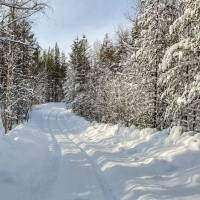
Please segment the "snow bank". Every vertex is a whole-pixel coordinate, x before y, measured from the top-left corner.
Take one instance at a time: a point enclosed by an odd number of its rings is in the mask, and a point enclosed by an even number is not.
[[[180,127],[159,131],[150,128],[141,130],[134,127],[128,128],[117,125],[113,126],[105,124],[90,123],[75,115],[69,110],[65,110],[64,104],[45,104],[34,108],[32,113],[30,123],[16,127],[9,135],[0,137],[0,193],[2,199],[11,200],[46,200],[44,199],[61,200],[90,199],[91,195],[95,190],[98,184],[105,195],[96,195],[92,200],[200,200],[200,133],[186,132],[185,134]],[[73,190],[64,187],[69,187],[72,183],[82,190],[78,193],[69,194]],[[91,185],[96,176],[95,185]],[[95,172],[92,177],[91,169]],[[53,189],[54,195],[50,195]],[[81,187],[84,183],[86,187]],[[72,189],[76,192],[76,187]]]
[[[71,135],[70,137],[88,153],[100,168],[105,179],[109,184],[116,196],[121,200],[131,200],[135,199],[142,200],[159,200],[163,199],[168,200],[192,200],[200,200],[200,133],[196,134],[191,133],[183,133],[181,127],[175,127],[170,130],[164,130],[159,132],[154,129],[148,129],[140,130],[132,128],[127,128],[116,126],[102,125],[96,124],[84,133],[78,136]]]
[[[1,199],[10,200],[40,200],[45,198],[47,192],[51,187],[56,177],[55,175],[58,168],[59,153],[57,153],[57,148],[51,133],[45,132],[38,127],[36,127],[30,122],[29,124],[21,125],[17,127],[6,136],[1,135],[0,140],[0,191]]]

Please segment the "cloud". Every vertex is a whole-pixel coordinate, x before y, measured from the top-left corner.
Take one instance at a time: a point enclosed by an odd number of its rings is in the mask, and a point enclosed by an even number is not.
[[[63,50],[69,52],[70,45],[73,41],[76,36],[85,33],[89,39],[90,42],[93,42],[98,39],[102,39],[105,32],[113,32],[117,25],[121,24],[128,23],[125,14],[130,8],[133,5],[132,0],[51,0],[50,5],[53,9],[48,10],[46,15],[39,15],[35,20],[34,31],[40,43],[43,48],[48,48],[49,45],[55,45],[56,40]]]

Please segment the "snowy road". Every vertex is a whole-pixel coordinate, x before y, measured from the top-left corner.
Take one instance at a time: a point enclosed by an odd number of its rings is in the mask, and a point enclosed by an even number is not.
[[[63,107],[64,106],[54,105],[54,107],[48,108],[45,113],[44,108],[40,114],[36,111],[33,115],[33,120],[37,120],[34,124],[40,124],[43,126],[40,126],[41,131],[50,133],[54,144],[49,146],[50,151],[55,151],[60,153],[59,168],[57,173],[55,182],[52,187],[50,194],[47,199],[50,200],[60,199],[67,200],[115,200],[117,199],[113,193],[111,188],[103,176],[104,176],[99,168],[92,159],[76,140],[76,136],[85,131],[91,124],[84,120],[79,117],[75,116],[70,110],[66,111]],[[39,115],[42,118],[38,118]],[[57,147],[57,149],[51,146]]]
[[[63,110],[55,109],[55,111],[51,112],[45,117],[47,120],[47,128],[51,132],[53,137],[55,137],[57,146],[59,146],[59,150],[61,154],[60,167],[58,174],[57,179],[53,188],[53,192],[48,199],[65,199],[84,200],[95,199],[99,200],[104,199],[114,200],[115,198],[102,176],[99,172],[100,171],[94,164],[92,160],[88,155],[74,140],[70,135],[71,134],[75,135],[75,134],[80,132],[80,129],[84,130],[87,126],[87,123],[82,126],[81,123],[77,125],[77,133],[75,128],[71,131],[71,121],[69,125],[70,129],[65,129],[67,124],[66,124],[69,119],[74,117],[70,111],[67,115],[63,115]],[[75,120],[80,121],[78,118]]]
[[[200,134],[193,136],[186,134],[180,135],[177,129],[168,136],[168,131],[158,132],[153,129],[149,129],[139,130],[135,128],[125,128],[117,125],[113,126],[104,124],[90,123],[74,114],[70,110],[66,110],[64,104],[57,104],[51,103],[37,106],[32,110],[31,119],[27,124],[17,127],[8,137],[0,136],[0,192],[2,199],[9,200],[122,200],[200,200]]]

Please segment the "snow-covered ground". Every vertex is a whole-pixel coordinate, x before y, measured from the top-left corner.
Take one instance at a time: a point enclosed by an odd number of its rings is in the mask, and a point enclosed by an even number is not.
[[[64,104],[56,104],[52,103],[34,107],[29,123],[17,127],[7,136],[0,135],[0,199],[9,200],[176,200],[200,200],[200,134],[186,133],[182,134],[179,127],[159,132],[153,129],[149,129],[139,130],[133,127],[129,128],[104,124],[90,123],[79,117],[73,114],[70,110],[66,110]]]

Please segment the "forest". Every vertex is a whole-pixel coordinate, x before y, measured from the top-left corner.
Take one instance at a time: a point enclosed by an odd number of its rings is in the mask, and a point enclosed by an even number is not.
[[[181,124],[186,130],[200,130],[200,65],[199,54],[200,6],[198,1],[178,0],[167,1],[163,0],[141,0],[137,2],[137,14],[129,18],[132,28],[119,28],[113,39],[107,34],[102,42],[97,42],[93,45],[89,44],[85,35],[77,37],[72,43],[70,56],[60,51],[57,44],[47,50],[41,49],[31,29],[31,16],[38,12],[43,12],[48,6],[39,0],[19,1],[12,1],[0,0],[0,11],[0,83],[1,115],[6,132],[12,129],[15,124],[28,120],[32,105],[40,103],[65,101],[72,106],[74,112],[92,121],[105,122],[115,124],[119,123],[128,126],[135,125],[139,127],[152,127],[161,129]]]
[[[176,125],[184,126],[188,130],[199,130],[200,115],[199,117],[200,89],[199,46],[199,21],[200,13],[198,1],[153,1],[150,0],[138,2],[138,13],[136,17],[132,18],[132,26],[131,30],[118,30],[115,40],[106,35],[103,42],[95,45],[91,55],[89,52],[89,46],[85,37],[75,40],[73,44],[66,75],[66,80],[64,85],[66,99],[72,103],[73,110],[81,115],[93,120],[100,122],[121,123],[128,126],[135,125],[141,127],[155,127],[160,129]]]
[[[7,200],[200,200],[200,57],[200,0],[133,0],[133,9],[126,13],[128,23],[121,26],[113,34],[109,32],[102,35],[102,39],[92,43],[89,36],[95,33],[101,34],[97,21],[101,18],[101,23],[106,24],[107,16],[98,6],[110,10],[109,17],[114,19],[114,14],[117,8],[122,8],[122,4],[125,0],[21,0],[0,0],[0,199]],[[34,27],[35,17],[40,16],[42,20],[46,16],[52,4],[58,12],[57,20],[61,20],[61,24],[73,29],[77,37],[72,38],[70,50],[67,54],[69,46],[64,49],[57,39],[60,39],[59,31],[65,34],[65,28],[58,30],[59,25],[50,17],[54,24],[52,34],[59,34],[55,41],[49,42],[47,47],[44,47]],[[90,33],[80,34],[88,18],[93,18]],[[82,28],[77,19],[81,10],[85,10],[82,14]],[[76,34],[72,24],[79,27]],[[44,30],[46,35],[49,30]],[[91,7],[93,11],[88,12]]]

